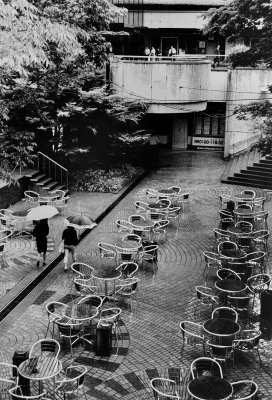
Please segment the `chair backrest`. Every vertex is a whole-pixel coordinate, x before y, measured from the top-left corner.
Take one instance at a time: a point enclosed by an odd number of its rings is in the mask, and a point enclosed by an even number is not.
[[[201,357],[194,360],[191,364],[191,373],[194,379],[201,376],[205,375],[216,376],[222,378],[223,378],[222,368],[221,367],[219,363],[215,360],[211,358],[207,357]]]
[[[82,322],[77,322],[73,321],[70,323],[64,323],[57,320],[56,319],[56,324],[58,328],[59,334],[62,336],[70,338],[71,337],[78,337],[83,324]]]
[[[250,311],[249,308],[250,301],[252,298],[253,297],[249,295],[243,296],[235,296],[227,295],[228,302],[229,306],[239,311]]]
[[[158,202],[158,203],[166,206],[166,207],[170,207],[171,203],[172,202],[168,199],[160,199]]]
[[[219,210],[219,214],[221,219],[228,218],[232,218],[233,214],[228,210]]]
[[[141,201],[135,201],[135,208],[137,212],[141,212],[145,213],[147,209],[148,203]]]
[[[71,382],[76,382],[75,391],[79,388],[81,388],[84,382],[85,374],[86,374],[88,370],[86,366],[80,365],[70,365],[72,366],[68,366],[65,371],[65,378],[64,382],[68,382],[73,383]]]
[[[148,255],[152,257],[156,257],[157,256],[158,246],[158,245],[153,244],[151,245],[144,246],[142,251],[140,252],[143,254],[144,254]]]
[[[154,396],[157,399],[180,399],[177,392],[177,383],[173,380],[165,378],[161,378],[157,377],[158,378],[153,378],[150,382],[150,384],[152,388]]]
[[[261,263],[263,262],[266,255],[266,253],[262,251],[254,251],[256,252],[248,253],[247,254],[246,259],[247,261],[251,261]]]
[[[128,221],[133,224],[133,222],[144,220],[145,220],[145,217],[142,215],[138,214],[134,214],[132,215],[128,218]]]
[[[116,222],[117,230],[120,232],[132,232],[133,227],[132,225],[129,221],[123,220],[117,220]]]
[[[203,328],[202,325],[199,324],[192,321],[185,320],[180,322],[180,327],[183,338],[184,340],[186,336],[188,336],[194,338],[198,341],[199,340],[200,342],[204,340]]]
[[[165,231],[170,222],[169,220],[165,219],[163,220],[158,221],[154,224],[153,231],[157,232],[161,231]]]
[[[238,245],[234,242],[230,241],[223,241],[218,244],[218,251],[220,254],[220,251],[225,250],[236,250],[238,249]]]
[[[254,239],[260,239],[258,240],[264,239],[264,240],[268,239],[269,235],[269,231],[267,230],[257,230],[259,231],[254,231],[253,235]]]
[[[12,398],[12,399],[17,400],[15,399],[22,400],[35,400],[42,399],[46,400],[45,398],[46,392],[44,392],[38,395],[28,396],[23,394],[20,386],[17,386],[12,388],[8,391]]]
[[[232,279],[241,280],[240,276],[234,271],[230,269],[226,268],[221,268],[216,272],[217,276],[220,280],[228,279]]]
[[[208,303],[210,304],[211,302],[215,304],[217,304],[218,300],[218,296],[214,295],[211,288],[204,286],[196,286],[195,288],[197,295],[198,299],[203,303]]]
[[[100,257],[113,258],[117,257],[116,256],[116,250],[114,245],[107,243],[98,243],[99,253],[100,251]]]
[[[137,263],[130,261],[126,262],[123,262],[116,268],[122,272],[122,276],[125,277],[132,277],[137,272],[139,267]]]
[[[3,386],[2,390],[4,389],[5,383],[9,385],[7,386],[10,387],[10,384],[17,386],[18,382],[18,377],[19,377],[18,373],[18,369],[16,365],[11,364],[3,362],[0,362],[0,380],[1,386]],[[0,392],[1,394],[1,390]]]
[[[137,243],[141,243],[142,239],[140,236],[132,233],[131,234],[127,234],[122,237],[122,241],[124,242],[129,241],[135,241]]]
[[[170,186],[168,189],[173,191],[174,192],[179,194],[181,191],[181,187],[179,186]]]
[[[62,189],[58,189],[53,191],[49,194],[53,195],[57,195],[57,197],[58,195],[57,200],[61,199],[65,197],[65,191],[61,190]]]
[[[48,317],[49,316],[51,315],[55,318],[61,318],[62,316],[62,311],[66,309],[67,307],[67,305],[61,302],[53,301],[55,302],[50,302],[46,304],[46,309]]]
[[[101,307],[103,303],[103,299],[99,296],[94,294],[93,296],[92,294],[84,297],[78,301],[78,305],[83,304],[85,304],[89,306],[90,307],[94,307],[99,308]]]
[[[104,325],[113,324],[117,322],[121,313],[122,310],[121,309],[116,307],[111,307],[113,308],[109,308],[101,310],[99,324]]]
[[[227,358],[229,358],[233,350],[232,345],[222,345],[216,344],[210,341],[207,341],[207,343],[209,350],[210,356],[214,359],[220,361],[218,362],[226,361]]]
[[[54,339],[41,339],[32,345],[29,355],[29,358],[31,358],[38,354],[36,353],[38,352],[40,356],[43,352],[50,353],[54,353],[55,357],[57,358],[60,352],[60,346],[59,342]]]
[[[251,351],[260,344],[259,343],[259,342],[262,335],[262,332],[254,329],[244,329],[238,339],[233,340],[233,347],[235,348],[236,346],[241,347],[241,344],[244,351]],[[244,344],[245,346],[242,345]]]
[[[230,233],[227,231],[220,229],[214,228],[213,231],[214,231],[215,239],[218,241],[228,241],[230,237]]]
[[[218,257],[218,254],[213,252],[207,251],[203,251],[204,259],[205,259],[205,263],[211,265],[217,265],[219,267],[221,264],[221,262]]]
[[[247,196],[248,194],[249,198],[255,198],[256,196],[256,192],[252,190],[246,189],[244,190],[243,191],[242,189],[241,194]]]
[[[88,264],[81,262],[75,262],[71,264],[71,268],[73,272],[75,272],[79,278],[86,279],[90,278],[92,275],[92,273],[94,270],[95,269]]]
[[[117,284],[116,289],[116,294],[121,294],[123,293],[127,295],[131,295],[133,293],[137,290],[138,286],[139,279],[138,278],[130,277],[120,281],[120,284]]]
[[[75,288],[76,290],[86,296],[87,295],[94,294],[96,291],[96,286],[93,280],[93,278],[86,279],[82,278],[75,278],[74,280]]]
[[[239,227],[239,228],[243,229],[244,232],[252,232],[253,228],[253,226],[250,222],[246,221],[240,221],[235,224],[235,227]]]
[[[211,318],[213,319],[216,318],[224,318],[232,320],[236,322],[238,321],[238,316],[237,312],[233,309],[229,307],[219,307],[213,310]]]
[[[26,191],[24,192],[25,198],[27,202],[38,201],[39,197],[39,194],[37,192],[33,191]]]
[[[260,293],[265,291],[269,288],[272,277],[268,274],[264,274],[266,273],[262,274],[257,274],[252,276],[248,278],[247,283],[248,287],[255,293]]]
[[[253,200],[254,208],[255,210],[259,208],[259,209],[263,210],[265,201],[266,201],[266,198],[264,197],[258,197],[260,198],[256,198]]]
[[[255,397],[258,391],[258,386],[254,381],[250,380],[240,380],[242,381],[231,382],[231,383],[233,390],[233,395],[236,400],[257,400],[256,397]]]

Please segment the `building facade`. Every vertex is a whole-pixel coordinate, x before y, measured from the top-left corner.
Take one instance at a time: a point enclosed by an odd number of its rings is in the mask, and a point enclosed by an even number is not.
[[[203,35],[201,31],[205,22],[205,13],[208,9],[228,4],[228,0],[113,0],[115,4],[128,8],[127,16],[113,24],[113,29],[123,30],[129,34],[112,43],[115,56],[111,58],[110,79],[117,94],[122,97],[140,99],[148,103],[145,119],[145,126],[154,131],[163,145],[173,149],[211,149],[224,151],[226,157],[250,146],[258,139],[253,125],[244,121],[238,121],[233,113],[236,105],[263,98],[266,94],[267,85],[272,83],[271,71],[262,69],[241,69],[231,70],[224,62],[224,55],[229,49],[227,41],[223,38]],[[156,49],[156,56],[144,55],[145,47]],[[176,50],[176,56],[169,56],[169,49],[172,45]]]

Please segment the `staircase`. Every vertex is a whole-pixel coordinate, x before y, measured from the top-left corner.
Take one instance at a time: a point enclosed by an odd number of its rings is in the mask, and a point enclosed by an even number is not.
[[[221,182],[231,184],[268,189],[272,189],[272,157],[262,157],[258,151],[254,149],[238,155],[237,155],[230,159],[222,177]]]
[[[38,169],[26,175],[29,179],[29,190],[33,190],[40,194],[40,195],[45,196],[50,192],[58,189],[63,190],[68,194],[68,170],[58,163],[43,153],[38,152]]]

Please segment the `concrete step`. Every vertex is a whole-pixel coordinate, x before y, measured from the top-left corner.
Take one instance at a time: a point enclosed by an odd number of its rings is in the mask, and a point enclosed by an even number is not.
[[[234,175],[234,177],[244,177],[248,179],[256,180],[257,179],[263,182],[271,181],[271,183],[272,183],[271,179],[266,176],[259,174],[261,175],[255,174],[251,174],[250,172],[246,171],[243,174],[242,172]]]
[[[36,183],[41,181],[41,180],[46,178],[46,175],[44,174],[39,174],[34,177],[35,178],[30,178],[30,181]]]
[[[28,178],[34,178],[38,175],[40,174],[39,170],[34,170],[24,175]]]
[[[259,175],[265,177],[271,177],[272,179],[272,170],[253,169],[244,169],[246,170],[241,170],[241,173],[250,173],[252,175]]]
[[[37,185],[42,187],[45,186],[49,185],[52,181],[52,178],[47,178],[43,180],[38,182],[37,181]]]
[[[43,187],[43,190],[48,191],[56,190],[54,189],[60,184],[57,182],[53,182],[55,181],[51,182],[50,184]]]
[[[257,187],[262,188],[272,189],[272,183],[261,181],[258,179],[254,179],[241,176],[237,176],[233,177],[229,177],[228,182],[234,184],[235,182],[240,185]]]

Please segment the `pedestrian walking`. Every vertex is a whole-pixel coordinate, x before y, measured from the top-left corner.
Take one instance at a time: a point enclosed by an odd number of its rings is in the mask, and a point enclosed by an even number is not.
[[[38,221],[33,230],[32,235],[35,237],[36,241],[37,250],[38,254],[37,267],[39,267],[40,263],[41,256],[42,256],[43,264],[41,265],[45,266],[46,264],[47,243],[47,237],[49,233],[48,219],[41,219],[43,220]]]
[[[63,231],[62,236],[63,243],[64,249],[64,271],[67,271],[67,265],[68,261],[69,253],[71,253],[73,262],[77,261],[76,260],[76,256],[75,247],[76,246],[78,242],[77,233],[74,227],[70,226],[66,226],[68,227]]]

